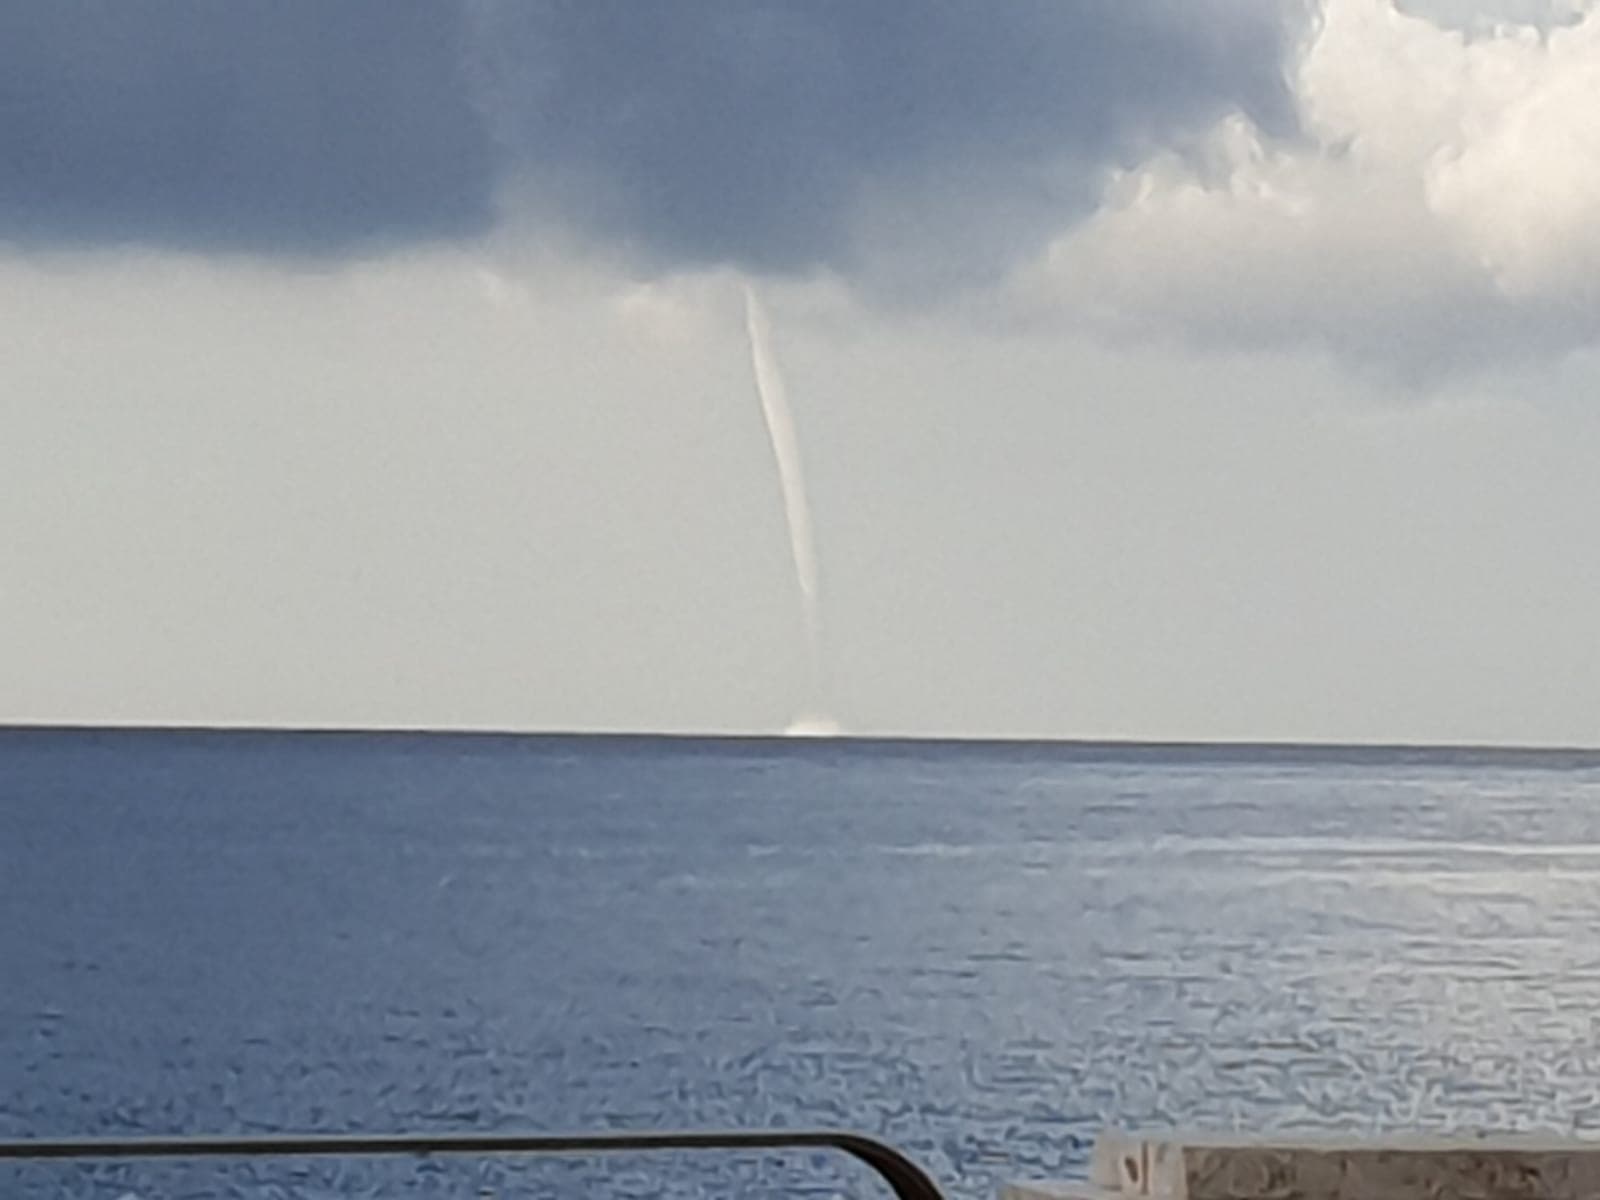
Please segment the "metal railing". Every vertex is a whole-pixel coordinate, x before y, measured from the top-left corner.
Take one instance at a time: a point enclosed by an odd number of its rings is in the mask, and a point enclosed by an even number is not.
[[[577,1155],[662,1151],[830,1149],[851,1156],[877,1172],[899,1200],[945,1200],[928,1174],[904,1153],[882,1141],[854,1132],[825,1130],[738,1130],[710,1131],[534,1135],[503,1133],[360,1135],[285,1135],[254,1137],[175,1137],[0,1141],[0,1160],[116,1160],[178,1158],[384,1157],[450,1155]]]

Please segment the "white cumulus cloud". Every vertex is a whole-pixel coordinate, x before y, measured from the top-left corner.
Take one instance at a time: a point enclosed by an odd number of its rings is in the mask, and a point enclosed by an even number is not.
[[[1316,343],[1360,360],[1423,375],[1483,361],[1579,346],[1600,336],[1600,9],[1593,0],[1571,6],[1565,22],[1544,26],[1507,22],[1465,29],[1402,11],[1390,0],[1328,0],[1290,70],[1302,130],[1295,139],[1271,138],[1242,115],[1220,121],[1198,144],[1164,152],[1112,177],[1096,215],[1062,234],[1017,280],[1021,294],[1112,329],[1245,346]]]

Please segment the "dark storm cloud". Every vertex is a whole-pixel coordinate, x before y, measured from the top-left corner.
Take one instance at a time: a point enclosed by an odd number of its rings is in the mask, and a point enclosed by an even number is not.
[[[790,267],[846,257],[855,209],[862,198],[939,212],[938,228],[988,241],[982,219],[1028,223],[1035,212],[1058,221],[1088,201],[1105,163],[1239,108],[1280,129],[1290,112],[1281,64],[1297,6],[1274,0],[680,0],[670,3],[576,0],[528,4],[507,0],[477,6],[484,104],[512,156],[523,156],[533,188],[595,230],[666,258]]]
[[[1293,5],[1275,0],[247,0],[41,0],[0,5],[0,239],[53,242],[150,241],[210,248],[337,252],[361,244],[472,233],[492,221],[497,195],[532,200],[535,212],[662,264],[733,262],[766,269],[855,264],[863,239],[919,256],[997,260],[1088,205],[1103,167],[1239,108],[1280,129],[1289,117],[1280,68]]]
[[[492,171],[486,134],[463,81],[462,14],[451,5],[415,0],[20,0],[0,6],[0,239],[52,242],[144,241],[227,248],[325,251],[372,239],[427,237],[475,228],[488,221]]]

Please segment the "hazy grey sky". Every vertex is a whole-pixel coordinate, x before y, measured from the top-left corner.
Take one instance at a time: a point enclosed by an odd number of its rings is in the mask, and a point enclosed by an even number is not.
[[[851,732],[1600,743],[1600,206],[1600,11],[1588,2],[1121,0],[1121,4],[725,3],[84,3],[8,7],[0,18],[0,481],[0,720],[766,731],[783,728],[806,702],[806,649],[778,482],[755,391],[741,297],[747,282],[765,299],[810,482],[832,713]]]

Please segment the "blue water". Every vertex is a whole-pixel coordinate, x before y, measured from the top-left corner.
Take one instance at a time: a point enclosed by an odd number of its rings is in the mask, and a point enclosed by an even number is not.
[[[1600,1130],[1600,757],[1581,755],[622,739],[0,731],[0,1137],[323,1130],[843,1125],[882,1135],[914,1153],[955,1197],[989,1196],[1000,1178],[1079,1171],[1095,1130],[1106,1123],[1358,1131],[1479,1129]],[[869,1175],[822,1155],[516,1163],[56,1166],[0,1169],[0,1196],[875,1196]]]

